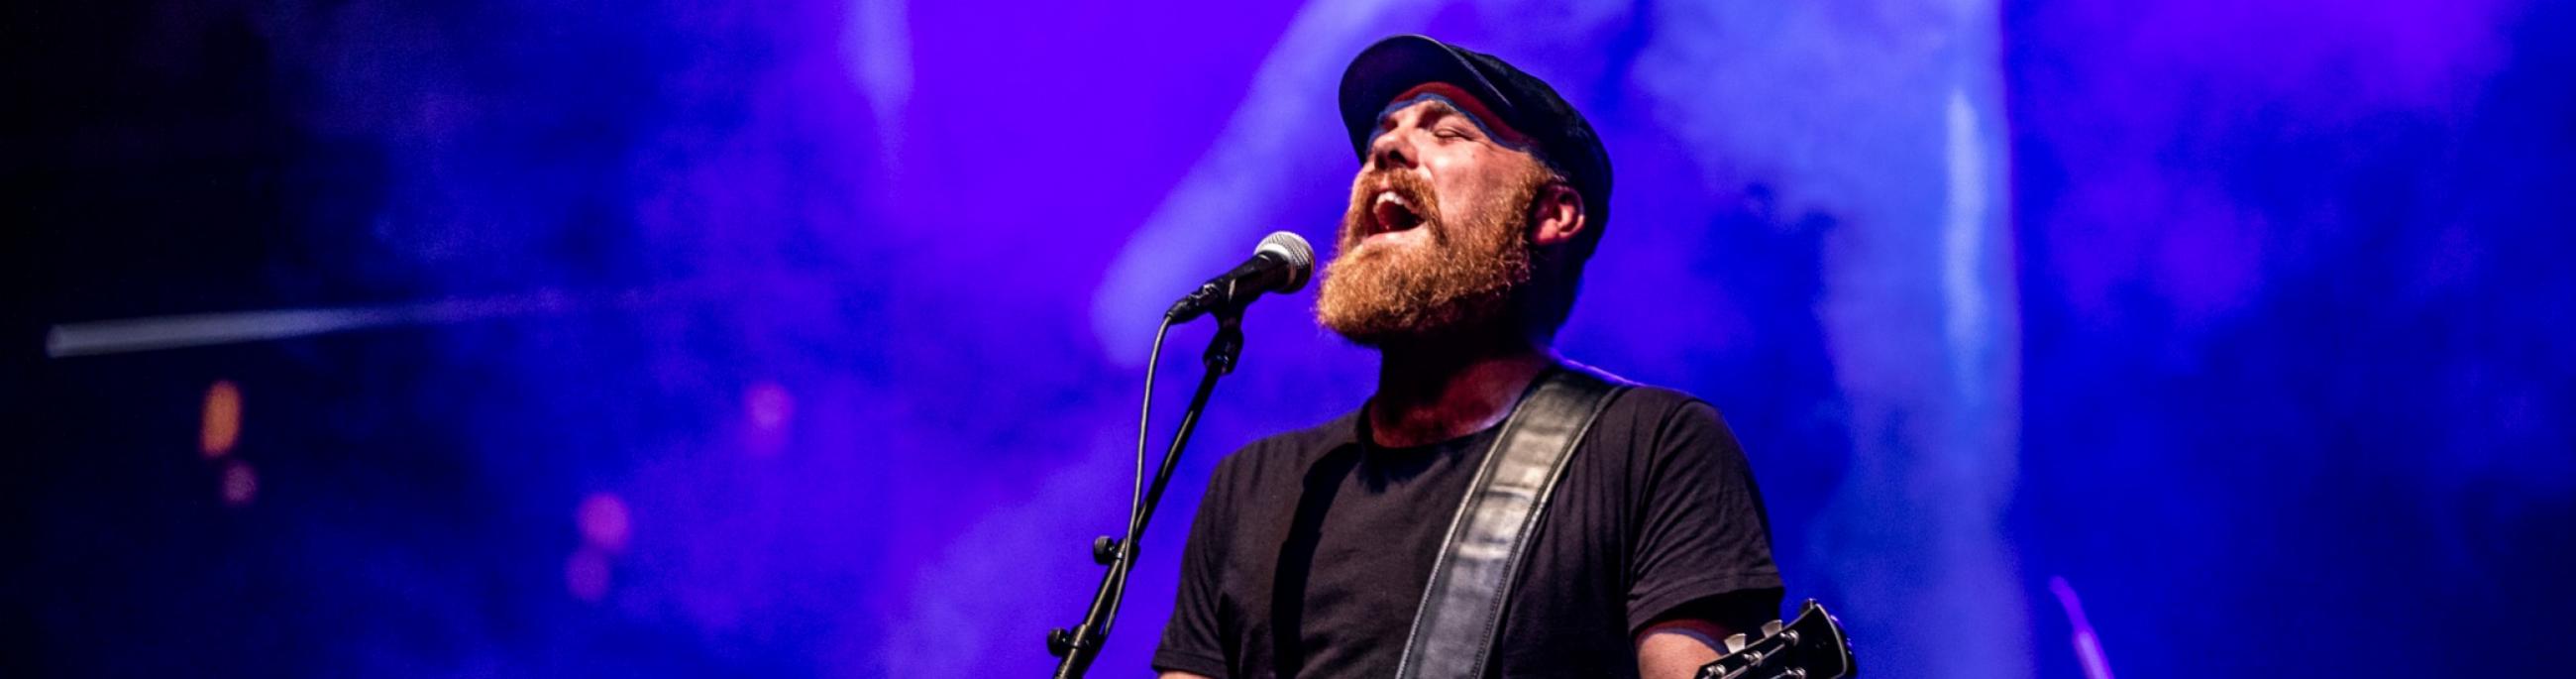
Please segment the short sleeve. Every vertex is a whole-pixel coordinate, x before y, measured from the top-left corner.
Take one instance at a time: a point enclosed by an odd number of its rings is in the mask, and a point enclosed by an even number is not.
[[[1632,633],[1681,606],[1723,595],[1768,590],[1767,596],[1756,597],[1776,610],[1782,582],[1771,553],[1766,513],[1742,448],[1714,408],[1703,402],[1687,399],[1659,420],[1648,442],[1643,503],[1632,561],[1633,578],[1628,600],[1629,626]]]
[[[1219,678],[1227,674],[1220,622],[1220,557],[1224,548],[1222,527],[1231,522],[1223,515],[1231,509],[1225,489],[1226,469],[1234,460],[1229,458],[1214,475],[1193,521],[1181,558],[1181,570],[1174,607],[1151,663],[1156,672],[1175,671]]]

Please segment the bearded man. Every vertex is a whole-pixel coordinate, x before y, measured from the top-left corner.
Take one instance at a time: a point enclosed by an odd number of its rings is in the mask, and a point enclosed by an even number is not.
[[[1463,674],[1510,677],[1687,677],[1720,655],[1717,640],[1775,617],[1782,593],[1762,504],[1743,453],[1714,408],[1683,393],[1640,385],[1604,392],[1532,504],[1514,555],[1491,579],[1504,581],[1484,635],[1468,634],[1474,663],[1423,669],[1424,620],[1450,613],[1453,561],[1479,558],[1473,548],[1450,555],[1451,533],[1469,523],[1493,458],[1518,439],[1503,425],[1540,385],[1586,369],[1557,357],[1550,347],[1607,221],[1611,176],[1607,155],[1587,121],[1543,82],[1496,58],[1419,36],[1398,36],[1368,47],[1348,66],[1340,87],[1340,110],[1362,164],[1315,309],[1318,323],[1382,356],[1376,393],[1356,410],[1317,427],[1261,439],[1222,461],[1187,538],[1176,605],[1152,664],[1165,677],[1367,677]]]

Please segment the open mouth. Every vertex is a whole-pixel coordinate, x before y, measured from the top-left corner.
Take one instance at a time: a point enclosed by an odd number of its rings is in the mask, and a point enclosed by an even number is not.
[[[1372,227],[1367,236],[1411,230],[1422,224],[1423,220],[1416,207],[1394,190],[1380,191],[1371,202]]]

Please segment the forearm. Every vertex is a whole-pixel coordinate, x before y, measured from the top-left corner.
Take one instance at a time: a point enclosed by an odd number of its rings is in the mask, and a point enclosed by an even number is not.
[[[1731,633],[1721,625],[1703,620],[1671,620],[1651,626],[1640,634],[1638,642],[1639,676],[1643,679],[1692,679],[1699,669],[1719,658],[1718,641]]]

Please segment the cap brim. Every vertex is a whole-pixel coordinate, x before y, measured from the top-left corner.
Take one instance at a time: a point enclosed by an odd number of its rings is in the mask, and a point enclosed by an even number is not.
[[[1425,83],[1445,83],[1462,88],[1500,115],[1511,117],[1513,104],[1455,48],[1423,35],[1401,35],[1383,39],[1360,52],[1346,69],[1339,86],[1339,106],[1356,155],[1366,157],[1367,142],[1384,108],[1398,95]]]

